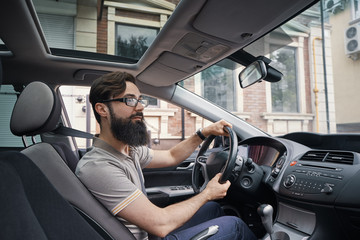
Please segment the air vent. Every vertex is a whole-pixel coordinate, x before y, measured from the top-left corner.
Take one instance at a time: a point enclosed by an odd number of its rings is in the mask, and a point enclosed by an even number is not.
[[[354,156],[353,153],[349,152],[329,152],[324,161],[329,162],[337,163],[348,164],[352,165],[354,160]]]
[[[301,157],[300,161],[301,160],[306,161],[323,161],[327,154],[327,152],[323,151],[310,151],[306,153]]]
[[[353,153],[349,152],[335,152],[317,151],[310,151],[306,153],[300,158],[300,160],[305,161],[319,161],[335,163],[348,164],[352,165],[354,160],[354,156]]]

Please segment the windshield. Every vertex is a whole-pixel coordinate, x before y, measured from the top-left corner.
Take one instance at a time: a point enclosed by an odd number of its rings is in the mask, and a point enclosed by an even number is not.
[[[183,81],[181,85],[208,100],[226,109],[245,121],[274,136],[295,132],[338,133],[360,132],[360,113],[356,106],[360,101],[360,80],[360,60],[358,56],[360,52],[360,18],[358,1],[334,1],[333,5],[328,5],[321,7],[319,3],[284,24],[270,33],[243,49],[254,56],[265,56],[272,61],[270,65],[277,69],[284,75],[281,81],[274,83],[263,81],[244,89],[239,88],[238,76],[244,66],[227,59]]]

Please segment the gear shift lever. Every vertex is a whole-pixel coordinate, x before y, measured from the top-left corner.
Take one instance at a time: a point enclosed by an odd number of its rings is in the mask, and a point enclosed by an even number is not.
[[[271,205],[267,204],[263,204],[258,207],[257,211],[261,218],[262,222],[263,225],[266,231],[269,235],[271,240],[272,240],[273,226],[273,208]]]

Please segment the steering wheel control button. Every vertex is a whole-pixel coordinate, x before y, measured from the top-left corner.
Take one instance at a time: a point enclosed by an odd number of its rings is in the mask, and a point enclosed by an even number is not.
[[[284,186],[287,188],[288,188],[292,187],[295,183],[296,182],[296,178],[295,175],[291,174],[292,175],[288,175],[285,180],[284,182]]]

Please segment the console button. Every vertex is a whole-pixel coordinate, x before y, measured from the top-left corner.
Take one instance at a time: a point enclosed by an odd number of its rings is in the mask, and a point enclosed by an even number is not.
[[[287,188],[291,188],[289,187],[293,186],[296,181],[296,179],[295,175],[291,174],[292,175],[288,175],[284,181],[284,186]]]
[[[335,185],[326,183],[325,182],[324,187],[325,188],[321,189],[322,194],[323,193],[329,194],[333,192],[333,188],[331,188]]]

